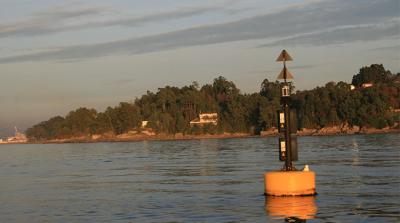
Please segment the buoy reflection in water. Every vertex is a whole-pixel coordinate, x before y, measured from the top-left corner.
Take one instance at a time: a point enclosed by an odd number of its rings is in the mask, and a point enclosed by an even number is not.
[[[309,219],[314,219],[316,215],[318,209],[315,202],[315,196],[304,196],[280,197],[266,196],[265,207],[267,214],[273,217],[280,218],[284,218],[288,222],[304,222]]]

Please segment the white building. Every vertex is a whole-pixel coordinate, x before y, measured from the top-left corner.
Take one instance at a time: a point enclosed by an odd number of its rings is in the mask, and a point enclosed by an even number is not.
[[[146,128],[148,124],[149,121],[145,120],[143,122],[142,120],[141,127],[142,128]]]
[[[199,125],[210,124],[217,125],[218,123],[218,114],[216,113],[200,113],[198,118],[194,119],[195,120],[190,121],[190,125]]]
[[[364,83],[360,86],[363,88],[368,88],[373,87],[374,84],[370,82],[366,83]]]

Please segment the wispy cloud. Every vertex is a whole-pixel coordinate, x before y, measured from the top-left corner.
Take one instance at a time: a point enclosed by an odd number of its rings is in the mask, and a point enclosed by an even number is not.
[[[214,6],[207,6],[189,7],[181,8],[174,10],[170,11],[166,11],[148,15],[136,17],[131,17],[99,22],[92,22],[80,25],[73,27],[74,28],[84,28],[88,27],[93,28],[113,26],[135,26],[147,23],[153,22],[164,21],[189,17],[206,13],[223,9],[225,5],[216,5]]]
[[[400,52],[400,45],[395,45],[391,46],[381,47],[376,48],[368,49],[368,51],[391,51]]]
[[[289,68],[294,69],[303,69],[307,70],[308,69],[312,69],[318,67],[318,65],[314,64],[309,64],[307,65],[294,65]]]
[[[69,46],[56,51],[31,54],[10,57],[0,58],[0,63],[8,63],[29,61],[85,59],[118,54],[139,54],[180,48],[184,47],[254,39],[283,39],[273,42],[274,45],[291,43],[294,37],[299,44],[327,44],[360,41],[376,40],[398,35],[398,6],[398,0],[355,0],[351,1],[343,0],[337,1],[320,1],[302,5],[296,5],[278,12],[270,13],[227,23],[197,27],[140,38],[135,38],[90,45]],[[391,21],[391,25],[384,25],[387,21]]]
[[[89,7],[84,7],[71,9],[67,9],[59,7],[53,7],[47,10],[36,13],[27,19],[14,22],[0,24],[0,37],[17,36],[37,35],[41,35],[53,32],[60,30],[60,27],[70,19],[75,19],[89,16],[98,15],[107,11],[108,9],[104,7],[94,6]]]
[[[107,86],[109,85],[113,85],[117,86],[128,85],[133,83],[137,81],[135,78],[124,78],[126,79],[121,79],[110,82],[105,83],[103,84]]]
[[[24,20],[2,24],[0,22],[0,37],[19,36],[46,35],[45,34],[85,29],[118,26],[124,26],[128,27],[137,26],[153,22],[166,21],[194,16],[206,13],[225,9],[229,5],[233,4],[237,0],[230,0],[221,4],[198,6],[183,7],[168,11],[161,11],[146,15],[132,15],[116,16],[114,14],[112,19],[102,19],[96,16],[109,14],[116,11],[110,7],[100,6],[86,6],[78,8],[64,7],[53,7],[43,11],[35,13],[31,17]],[[85,20],[73,21],[80,18],[85,16]],[[229,8],[226,13],[230,13]]]
[[[393,38],[399,36],[400,24],[397,22],[392,22],[388,21],[380,24],[376,24],[358,25],[353,26],[337,27],[333,29],[329,29],[316,32],[309,33],[297,35],[293,37],[273,41],[267,44],[260,45],[259,47],[286,46],[307,45],[319,45],[340,44],[347,43],[353,41],[369,41],[378,40],[384,38]]]

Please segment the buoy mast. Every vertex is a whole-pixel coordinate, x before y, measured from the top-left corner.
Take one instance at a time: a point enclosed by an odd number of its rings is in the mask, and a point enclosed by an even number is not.
[[[284,49],[279,56],[276,61],[278,62],[283,61],[283,69],[279,75],[277,79],[283,79],[284,81],[281,92],[281,101],[283,113],[278,111],[279,116],[278,121],[280,127],[282,126],[283,128],[278,128],[280,133],[285,137],[280,137],[279,143],[280,147],[280,160],[285,162],[284,170],[288,171],[295,170],[295,168],[292,163],[294,156],[298,154],[291,154],[298,151],[292,151],[292,142],[291,138],[296,136],[291,136],[291,131],[298,131],[294,127],[296,126],[289,126],[295,124],[295,117],[291,117],[291,113],[295,114],[294,112],[290,112],[290,100],[291,88],[288,83],[286,79],[293,79],[293,77],[286,67],[286,61],[293,61],[292,57]],[[281,117],[283,114],[283,120]],[[294,120],[292,122],[291,118]],[[298,141],[294,141],[294,143]]]
[[[283,50],[276,61],[279,62],[283,61],[283,68],[277,78],[278,79],[283,79],[281,94],[281,109],[277,111],[278,117],[279,145],[279,160],[285,163],[281,171],[272,171],[264,174],[264,181],[265,195],[276,196],[295,196],[314,195],[316,194],[315,183],[315,173],[308,168],[304,168],[302,171],[296,170],[293,161],[298,161],[297,142],[297,127],[296,112],[290,109],[291,97],[291,82],[288,82],[288,79],[293,79],[293,75],[289,71],[286,66],[286,61],[293,61],[292,57],[288,54],[286,50]]]

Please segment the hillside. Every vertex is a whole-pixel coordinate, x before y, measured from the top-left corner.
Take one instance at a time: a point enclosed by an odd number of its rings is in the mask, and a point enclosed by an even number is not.
[[[105,111],[99,112],[93,109],[83,107],[70,112],[65,117],[57,116],[32,126],[25,132],[31,141],[38,141],[87,138],[112,138],[126,134],[139,134],[147,133],[159,135],[195,135],[233,133],[258,134],[263,131],[268,130],[276,126],[276,110],[280,108],[280,93],[281,85],[278,81],[272,82],[265,79],[261,84],[260,91],[252,94],[242,94],[234,83],[222,77],[214,78],[213,83],[200,86],[196,83],[181,88],[169,86],[159,88],[157,92],[149,92],[139,98],[135,99],[133,103],[121,102],[117,107],[108,107]],[[384,69],[383,65],[375,64],[360,69],[359,73],[353,76],[352,85],[344,82],[330,82],[323,86],[309,90],[293,92],[292,99],[292,108],[297,110],[298,128],[318,130],[330,127],[346,128],[351,129],[357,125],[358,131],[368,128],[382,129],[387,128],[399,128],[400,113],[396,112],[400,105],[400,74],[395,75]],[[205,112],[213,112],[218,113],[218,124],[190,125],[190,121],[196,118],[199,114]],[[142,127],[142,121],[148,121],[147,127]]]

